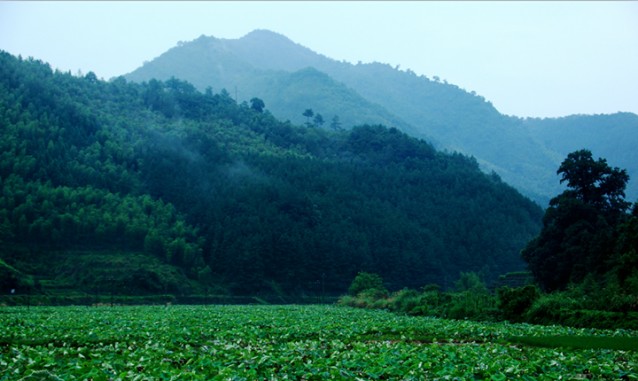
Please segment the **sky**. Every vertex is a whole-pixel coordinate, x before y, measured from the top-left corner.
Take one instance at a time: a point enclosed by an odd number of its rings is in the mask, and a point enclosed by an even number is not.
[[[240,38],[255,29],[269,29],[330,58],[356,63],[381,62],[431,78],[437,76],[468,91],[474,91],[488,100],[502,113],[522,117],[557,117],[575,114],[594,114],[624,111],[638,113],[638,1],[496,1],[492,2],[470,1],[208,1],[183,2],[165,1],[58,2],[54,1],[36,2],[0,1],[0,49],[15,55],[43,60],[56,69],[75,73],[92,71],[100,78],[108,79],[130,72],[183,41],[190,41],[202,35],[231,39]]]

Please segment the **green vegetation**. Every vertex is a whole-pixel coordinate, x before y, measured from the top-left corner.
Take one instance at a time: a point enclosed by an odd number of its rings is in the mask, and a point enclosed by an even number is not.
[[[563,118],[525,119],[503,115],[486,99],[472,91],[462,89],[436,77],[419,76],[413,72],[377,62],[352,64],[331,59],[293,42],[284,36],[265,30],[256,30],[239,39],[229,40],[203,36],[174,48],[127,75],[127,79],[140,82],[156,79],[168,80],[173,76],[190,82],[203,92],[207,88],[235,90],[240,101],[256,95],[263,99],[272,113],[279,118],[301,124],[307,121],[301,114],[309,108],[328,117],[338,115],[346,128],[365,123],[392,126],[415,137],[426,139],[439,148],[474,156],[485,171],[497,173],[501,178],[544,206],[563,189],[556,181],[554,170],[568,153],[584,147],[613,161],[633,174],[638,173],[638,157],[634,148],[638,143],[638,114],[618,113],[610,115],[576,115]],[[638,182],[628,186],[628,194],[633,201],[638,197]]]
[[[460,272],[481,271],[490,280],[505,272],[524,269],[518,251],[540,230],[541,209],[496,177],[483,174],[473,158],[438,152],[427,142],[409,137],[396,129],[366,124],[345,130],[299,126],[276,120],[269,111],[269,102],[256,97],[249,103],[237,104],[226,91],[200,93],[191,84],[175,79],[134,84],[120,77],[104,83],[90,73],[81,78],[52,70],[46,63],[0,53],[0,255],[2,271],[10,273],[2,292],[63,294],[77,291],[89,296],[106,288],[118,295],[184,294],[308,296],[344,294],[351,279],[361,271],[381,274],[390,291],[435,282],[449,288]],[[126,274],[110,283],[106,282],[124,262]],[[301,116],[304,108],[294,111]]]
[[[590,150],[579,150],[568,155],[557,171],[570,188],[552,200],[544,218],[544,227],[539,236],[528,243],[522,253],[537,284],[545,293],[533,284],[516,287],[503,286],[496,290],[496,295],[491,295],[477,273],[462,273],[453,292],[441,293],[438,288],[428,287],[419,292],[407,289],[391,294],[368,291],[361,287],[355,287],[360,281],[357,276],[352,285],[356,292],[339,300],[341,304],[369,308],[382,308],[415,315],[495,320],[504,319],[517,322],[523,321],[542,324],[560,324],[579,327],[638,328],[638,204],[634,206],[632,212],[628,212],[630,204],[624,200],[624,188],[629,178],[625,170],[610,167],[604,159],[593,160]],[[523,274],[510,274],[511,279]],[[377,283],[384,283],[376,274]]]
[[[588,336],[577,336],[568,335],[564,336],[532,336],[510,337],[508,341],[527,345],[554,348],[585,349],[607,349],[623,351],[638,351],[638,337],[622,337]]]
[[[525,312],[538,300],[541,294],[538,288],[532,284],[518,288],[502,287],[497,290],[498,308],[503,318],[514,322],[523,321]]]
[[[355,277],[350,286],[348,290],[349,294],[356,296],[362,292],[367,291],[377,291],[383,293],[387,293],[382,278],[378,274],[374,274],[362,272]]]
[[[624,200],[624,189],[629,178],[625,170],[609,167],[604,159],[593,160],[590,150],[581,150],[569,154],[558,170],[569,188],[551,201],[544,218],[544,226],[539,236],[530,242],[522,253],[539,285],[547,292],[570,290],[564,295],[575,296],[575,304],[594,310],[623,312],[638,311],[638,204],[634,205],[633,211],[628,213],[630,204]]]
[[[582,150],[570,154],[557,171],[563,176],[561,182],[566,181],[570,188],[552,200],[544,218],[544,228],[536,239],[529,243],[521,255],[529,263],[530,269],[543,289],[550,291],[565,289],[569,283],[580,283],[589,275],[599,278],[608,273],[621,261],[620,257],[632,254],[623,252],[615,253],[617,246],[615,242],[620,233],[616,231],[624,222],[632,219],[625,213],[630,204],[624,201],[624,189],[628,180],[627,171],[609,167],[604,159],[594,161],[590,151]],[[638,274],[633,260],[629,267],[622,271],[633,275]],[[626,277],[617,280],[620,287],[625,286]],[[635,241],[636,237],[626,237]],[[630,278],[628,287],[632,286]]]
[[[132,379],[160,380],[169,379],[208,380],[303,379],[307,380],[346,379],[380,380],[385,379],[421,380],[440,379],[542,380],[575,379],[617,380],[637,378],[638,352],[630,344],[635,343],[636,331],[605,331],[533,326],[526,324],[487,323],[401,316],[385,312],[323,306],[161,306],[151,307],[31,307],[2,308],[0,315],[0,380],[65,379],[119,380]],[[586,349],[569,349],[579,342],[588,342]],[[549,347],[536,346],[539,340]]]
[[[343,296],[339,299],[338,304],[347,306],[370,309],[380,309],[413,316],[424,316],[455,319],[471,319],[481,321],[494,321],[504,318],[504,313],[497,308],[497,298],[490,293],[478,274],[472,272],[468,273],[463,272],[451,290],[443,291],[439,285],[431,284],[423,287],[419,290],[405,288],[395,292],[389,293],[383,287],[382,279],[376,274],[366,274],[363,278],[360,273],[352,282],[350,295]],[[368,287],[361,287],[362,279],[375,279],[374,283],[367,280]]]

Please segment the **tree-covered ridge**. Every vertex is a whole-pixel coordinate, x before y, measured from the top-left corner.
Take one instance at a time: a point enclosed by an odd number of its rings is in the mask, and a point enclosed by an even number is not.
[[[82,77],[52,71],[47,64],[2,53],[0,57],[0,116],[2,123],[0,176],[3,192],[0,196],[0,235],[4,270],[27,277],[36,269],[34,262],[53,249],[67,264],[74,252],[114,250],[135,253],[137,267],[140,253],[149,257],[145,275],[162,265],[174,266],[189,283],[180,292],[198,291],[189,287],[239,294],[344,292],[355,273],[365,271],[380,273],[392,288],[418,287],[428,283],[450,284],[461,271],[482,271],[488,279],[523,266],[518,251],[538,232],[541,209],[496,177],[483,174],[474,159],[437,152],[431,145],[392,128],[373,125],[358,126],[348,131],[323,129],[278,121],[269,113],[267,101],[237,104],[228,93],[199,92],[189,83],[174,79],[134,84],[120,77],[104,83],[90,73]],[[108,266],[92,257],[69,261],[84,267],[83,287],[94,287],[85,279],[103,279]],[[144,291],[176,289],[162,284],[162,277],[150,276]],[[37,275],[42,278],[59,276],[39,266]],[[67,273],[66,283],[80,282]]]
[[[173,76],[191,82],[202,91],[208,86],[218,89],[226,88],[240,101],[255,96],[263,99],[275,116],[300,124],[304,122],[302,111],[310,107],[327,119],[338,116],[347,127],[359,124],[382,124],[395,127],[415,137],[427,139],[440,149],[459,152],[475,157],[485,172],[496,172],[507,182],[542,205],[547,205],[551,197],[563,190],[553,173],[567,153],[584,147],[622,165],[632,175],[638,172],[633,147],[638,145],[638,115],[627,113],[608,115],[586,115],[545,119],[523,119],[501,114],[489,101],[472,91],[462,89],[436,76],[431,78],[382,63],[350,63],[336,61],[295,43],[284,36],[265,30],[256,30],[239,39],[220,39],[202,36],[193,41],[182,43],[127,75],[127,79],[140,82],[155,79],[167,80]],[[632,200],[638,197],[638,184],[629,183],[627,193]]]
[[[404,130],[410,129],[407,124],[377,104],[367,101],[349,87],[314,68],[302,66],[292,74],[278,69],[264,70],[253,62],[247,62],[243,56],[235,53],[224,43],[228,41],[202,36],[192,42],[184,43],[166,52],[156,59],[145,64],[142,70],[137,70],[124,76],[127,80],[142,82],[154,79],[165,80],[175,77],[193,84],[200,92],[210,87],[216,90],[226,89],[231,97],[239,102],[247,101],[254,96],[264,99],[270,111],[280,119],[289,120],[296,124],[302,124],[305,120],[301,113],[308,107],[330,119],[337,115],[347,127],[360,124],[379,124],[396,126]],[[232,48],[243,49],[240,45],[235,44]],[[266,59],[265,54],[259,56]]]

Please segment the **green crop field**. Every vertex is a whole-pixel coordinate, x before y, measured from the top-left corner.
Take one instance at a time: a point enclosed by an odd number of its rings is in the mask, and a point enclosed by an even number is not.
[[[332,306],[170,306],[114,307],[0,307],[0,380],[378,380],[494,380],[521,379],[525,380],[638,379],[638,350],[634,347],[636,332],[591,330],[533,326],[524,324],[487,323],[401,316],[381,311],[371,311]],[[572,348],[566,338],[575,338],[581,345]],[[539,343],[524,338],[538,338]],[[582,341],[594,343],[583,347]]]

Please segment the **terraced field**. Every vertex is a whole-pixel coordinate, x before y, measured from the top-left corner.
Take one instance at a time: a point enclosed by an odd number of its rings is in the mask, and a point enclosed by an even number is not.
[[[402,316],[380,311],[370,311],[331,306],[145,306],[135,307],[0,307],[0,380],[377,380],[495,380],[518,379],[527,380],[638,379],[638,341],[636,332],[626,331],[579,330],[560,327],[543,327],[521,324],[485,323]]]

